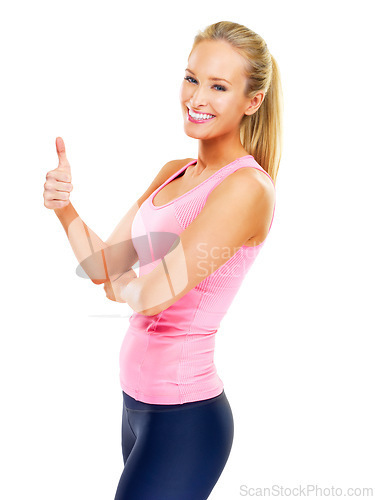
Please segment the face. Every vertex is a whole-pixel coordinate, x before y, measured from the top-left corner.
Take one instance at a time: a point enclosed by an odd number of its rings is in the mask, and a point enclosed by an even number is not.
[[[243,96],[246,84],[246,78],[244,74],[244,58],[224,40],[206,40],[199,43],[189,57],[184,79],[180,89],[180,101],[183,113],[185,133],[192,138],[207,139],[230,133],[234,131],[239,131],[239,125],[244,114],[253,114],[259,106],[261,101],[261,96],[252,100]],[[189,110],[200,114],[193,117],[189,116]],[[200,115],[202,114],[209,115],[209,117]]]

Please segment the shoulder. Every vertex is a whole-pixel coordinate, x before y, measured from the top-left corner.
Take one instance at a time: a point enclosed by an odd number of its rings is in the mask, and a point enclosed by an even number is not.
[[[170,177],[176,173],[180,169],[185,165],[194,160],[193,158],[187,158],[181,159],[172,160],[163,165],[158,172],[154,178],[151,183],[141,197],[137,201],[139,207],[159,186],[160,186]]]
[[[164,176],[166,180],[181,168],[194,160],[194,158],[186,158],[184,159],[180,159],[172,160],[168,162],[161,168],[160,173]]]
[[[203,210],[211,220],[217,217],[235,222],[237,226],[243,226],[246,230],[249,238],[258,238],[262,241],[267,234],[272,219],[275,202],[275,189],[272,181],[265,173],[254,168],[240,168],[229,175],[217,186],[212,191],[209,195]]]
[[[184,159],[178,159],[169,161],[161,167],[154,180],[159,183],[159,185],[163,184],[166,180],[174,174],[185,165],[194,160],[193,158],[186,158]]]
[[[274,186],[273,182],[265,171],[252,167],[248,166],[244,166],[239,168],[234,172],[227,176],[225,180],[228,180],[228,186],[231,182],[233,185],[245,183],[246,186],[261,189],[274,191]]]
[[[264,171],[249,167],[241,167],[234,172],[228,175],[210,194],[207,200],[215,201],[219,202],[220,199],[224,201],[231,201],[245,205],[252,209],[255,204],[261,203],[265,206],[274,204],[275,198],[275,190],[273,182]]]

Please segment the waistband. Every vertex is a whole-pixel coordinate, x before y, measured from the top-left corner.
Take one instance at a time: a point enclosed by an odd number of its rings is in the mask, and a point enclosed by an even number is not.
[[[128,410],[139,411],[164,411],[179,410],[191,408],[194,408],[208,404],[214,403],[216,401],[226,398],[224,389],[219,395],[208,399],[196,401],[189,402],[180,404],[151,404],[136,400],[132,397],[123,391],[123,398],[125,406]]]

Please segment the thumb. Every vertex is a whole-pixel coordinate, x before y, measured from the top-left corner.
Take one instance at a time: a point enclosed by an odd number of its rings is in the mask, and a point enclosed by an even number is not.
[[[56,140],[56,148],[59,160],[59,163],[58,168],[62,168],[70,171],[70,165],[67,159],[66,154],[65,145],[63,140],[61,137],[57,137]]]

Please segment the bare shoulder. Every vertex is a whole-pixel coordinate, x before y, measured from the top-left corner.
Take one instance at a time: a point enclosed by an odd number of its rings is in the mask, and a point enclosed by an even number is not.
[[[229,175],[217,186],[212,191],[209,195],[206,202],[205,207],[213,213],[219,212],[223,218],[227,214],[234,218],[240,217],[245,217],[249,224],[249,239],[263,240],[267,234],[272,217],[275,200],[275,190],[272,180],[263,172],[254,168],[240,168]]]
[[[194,160],[194,158],[186,158],[184,159],[180,159],[172,160],[166,163],[161,169],[159,173],[162,173],[163,177],[165,177],[165,178],[163,182],[166,180],[185,165]]]
[[[186,158],[184,159],[180,159],[172,160],[163,165],[151,183],[141,197],[137,201],[139,207],[159,186],[160,186],[170,177],[185,165],[195,159],[191,158]]]
[[[212,199],[218,199],[224,196],[228,199],[232,198],[237,199],[242,197],[244,200],[256,197],[261,197],[269,204],[273,204],[275,197],[275,189],[272,180],[262,171],[255,168],[241,167],[234,172],[228,175],[212,192],[208,197]]]
[[[256,185],[262,186],[263,188],[272,190],[270,192],[274,191],[274,185],[272,180],[268,177],[267,173],[256,168],[248,167],[242,167],[237,170],[233,173],[228,176],[229,179],[236,179],[238,180],[233,182],[246,182],[255,186]]]

